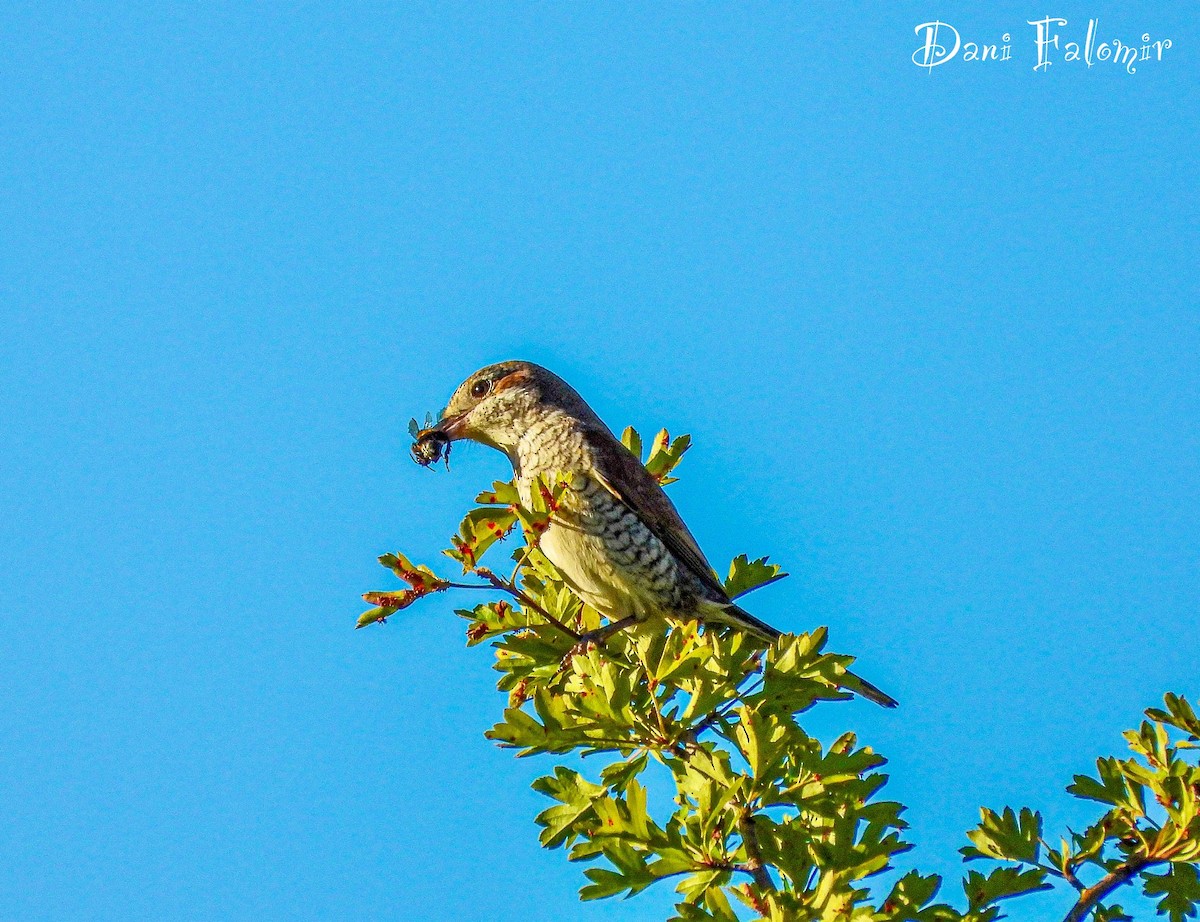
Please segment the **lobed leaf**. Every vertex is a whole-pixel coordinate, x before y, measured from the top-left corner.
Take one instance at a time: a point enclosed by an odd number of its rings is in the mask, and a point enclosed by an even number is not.
[[[650,448],[650,455],[645,464],[646,469],[664,486],[676,482],[677,478],[671,477],[671,473],[679,463],[691,444],[690,435],[682,435],[672,441],[667,430],[663,428],[656,436]]]
[[[769,564],[767,556],[750,561],[747,555],[741,554],[731,562],[729,574],[724,583],[725,590],[730,599],[734,599],[782,579],[789,575],[782,571],[782,567],[776,564]]]
[[[1144,893],[1151,898],[1161,896],[1157,908],[1160,915],[1168,915],[1171,922],[1181,922],[1197,916],[1197,907],[1200,902],[1200,877],[1195,866],[1190,864],[1173,863],[1167,872],[1159,875],[1143,872]]]

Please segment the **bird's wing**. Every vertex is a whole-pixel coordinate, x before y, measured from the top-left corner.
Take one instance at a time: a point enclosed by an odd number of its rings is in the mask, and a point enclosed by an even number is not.
[[[713,593],[713,600],[727,601],[728,597],[722,584],[673,504],[658,482],[635,456],[609,433],[588,431],[586,438],[593,454],[594,474],[599,483],[633,512],[680,562],[699,579],[703,586]]]
[[[721,620],[757,634],[769,642],[782,634],[729,601],[724,588],[673,504],[658,482],[645,468],[642,463],[607,431],[588,430],[585,437],[593,453],[594,470],[591,475],[616,498],[627,506],[700,581],[713,595],[712,600],[724,603],[725,616]],[[841,686],[887,708],[898,707],[897,701],[859,676],[847,671]]]

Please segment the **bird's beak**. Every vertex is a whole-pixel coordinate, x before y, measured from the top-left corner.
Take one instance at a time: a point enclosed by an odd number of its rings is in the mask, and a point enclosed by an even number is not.
[[[449,442],[465,438],[465,433],[468,413],[462,413],[457,415],[444,418],[431,428],[421,432],[418,437],[425,437],[431,435],[439,435]]]

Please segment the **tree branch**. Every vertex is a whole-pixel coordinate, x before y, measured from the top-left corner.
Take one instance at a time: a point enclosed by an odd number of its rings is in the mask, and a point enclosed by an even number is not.
[[[1127,883],[1144,869],[1162,863],[1167,859],[1155,857],[1138,857],[1131,859],[1090,887],[1083,889],[1076,904],[1064,918],[1064,922],[1082,922],[1098,902],[1105,898],[1114,890]]]
[[[744,808],[739,816],[738,827],[747,855],[747,861],[744,869],[749,873],[760,890],[766,892],[774,892],[776,887],[764,863],[755,828],[755,816],[748,808]]]
[[[1078,891],[1082,892],[1087,889],[1074,872],[1068,863],[1060,875],[1065,881]]]

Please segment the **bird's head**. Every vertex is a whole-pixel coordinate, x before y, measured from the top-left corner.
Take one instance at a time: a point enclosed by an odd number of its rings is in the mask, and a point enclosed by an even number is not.
[[[469,439],[509,453],[515,450],[522,434],[545,413],[560,409],[580,418],[594,418],[594,414],[570,385],[547,369],[533,363],[522,361],[506,361],[487,366],[472,374],[456,389],[439,423],[420,435],[449,441]]]

